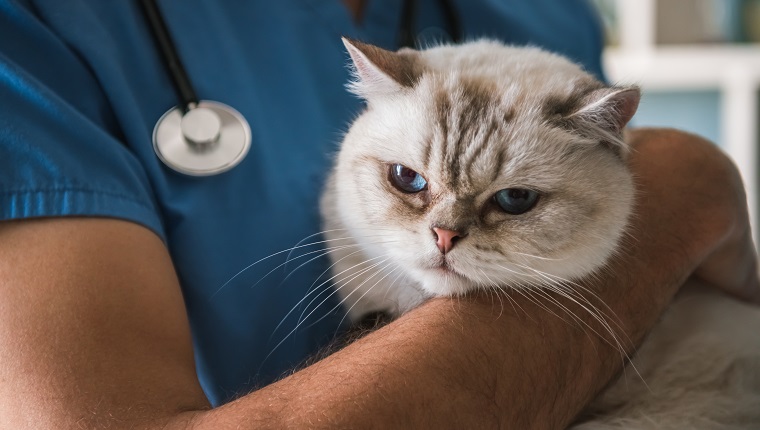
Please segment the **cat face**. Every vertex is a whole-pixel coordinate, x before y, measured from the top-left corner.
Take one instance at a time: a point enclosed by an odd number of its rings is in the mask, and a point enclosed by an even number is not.
[[[620,132],[637,108],[638,89],[605,87],[568,61],[535,49],[510,48],[491,42],[478,42],[459,47],[441,47],[419,53],[408,50],[392,53],[355,42],[346,42],[356,67],[357,81],[352,84],[353,91],[367,99],[367,109],[354,123],[343,141],[333,179],[336,208],[325,216],[337,217],[369,257],[387,258],[431,295],[461,294],[477,288],[529,286],[582,277],[601,267],[617,247],[631,209],[634,185],[624,163],[627,151]]]

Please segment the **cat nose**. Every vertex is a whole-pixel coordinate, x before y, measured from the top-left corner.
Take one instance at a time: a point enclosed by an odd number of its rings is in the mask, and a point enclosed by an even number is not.
[[[441,253],[445,254],[449,252],[454,246],[464,235],[456,231],[437,227],[432,228],[436,242],[436,243]]]

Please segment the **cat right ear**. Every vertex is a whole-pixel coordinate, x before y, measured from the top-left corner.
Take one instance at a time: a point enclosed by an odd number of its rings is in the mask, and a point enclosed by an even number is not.
[[[350,91],[366,100],[379,96],[390,95],[415,86],[421,74],[417,51],[407,49],[396,52],[387,51],[379,47],[343,37],[342,40],[352,58],[354,79],[348,86]]]

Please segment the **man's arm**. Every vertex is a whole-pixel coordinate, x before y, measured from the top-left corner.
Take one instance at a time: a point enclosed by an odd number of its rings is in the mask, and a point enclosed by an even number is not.
[[[620,353],[603,340],[557,318],[529,301],[513,294],[514,308],[486,293],[465,298],[433,300],[327,358],[280,381],[211,411],[195,376],[189,330],[180,290],[166,249],[155,235],[144,228],[119,220],[61,219],[2,223],[0,227],[0,419],[3,427],[68,428],[73,426],[123,428],[383,428],[425,426],[465,428],[563,428],[623,366]],[[743,193],[733,165],[707,142],[675,132],[638,132],[633,135],[637,151],[631,159],[641,187],[632,232],[636,237],[595,284],[589,283],[619,317],[617,335],[639,343],[681,284],[700,265],[700,275],[735,293],[757,291],[754,255],[748,235]],[[562,302],[598,331],[600,327],[574,304]],[[745,275],[724,282],[727,274],[739,271]],[[732,253],[741,256],[738,265],[724,256]]]
[[[111,428],[124,428],[182,412],[210,408],[196,377],[190,334],[182,296],[170,259],[161,240],[146,228],[126,222],[106,219],[46,219],[0,223],[0,382],[0,428]]]

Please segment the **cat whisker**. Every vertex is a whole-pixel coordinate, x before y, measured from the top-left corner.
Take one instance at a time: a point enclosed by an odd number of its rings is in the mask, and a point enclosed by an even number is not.
[[[539,270],[534,268],[527,265],[523,265],[518,263],[511,263],[521,267],[526,268],[534,272],[539,272],[543,275],[549,277],[558,282],[564,285],[570,285],[591,295],[601,303],[617,318],[617,315],[615,315],[613,310],[607,306],[604,302],[596,293],[580,284],[571,280],[552,274],[545,272]],[[586,276],[592,279],[598,279],[598,275],[594,272],[591,273]]]
[[[317,291],[322,286],[341,274],[339,273],[331,277],[315,288],[313,287],[321,277],[330,270],[330,268],[344,259],[363,251],[360,249],[346,255],[334,263],[324,271],[320,275],[312,284],[307,291],[303,298],[301,298],[281,320],[272,332],[270,339],[293,312],[312,294]],[[353,266],[345,270],[349,270],[357,266]],[[365,262],[359,263],[361,264],[367,263]],[[302,314],[299,320],[304,315]]]
[[[332,276],[328,279],[317,286],[317,289],[324,285],[328,282],[347,272],[351,271],[356,267],[361,266],[379,258],[386,258],[378,262],[374,263],[370,266],[350,273],[342,278],[336,279],[332,286],[334,291],[336,292],[355,279],[361,276],[389,259],[388,254],[382,255],[358,263]],[[321,293],[316,296],[308,303],[299,317],[299,321],[304,320],[304,315],[311,305],[321,294]],[[317,307],[321,306],[321,302]]]
[[[322,234],[327,233],[339,231],[345,231],[348,229],[330,229],[314,233],[303,238],[292,247],[288,253],[285,261],[285,265],[289,261],[293,251],[306,240],[319,235],[324,235]]]
[[[301,243],[308,239],[319,235],[323,235],[326,233],[330,233],[342,231],[351,231],[348,229],[343,228],[341,229],[330,229],[317,232],[307,236],[302,239],[291,248],[285,260],[286,264],[289,261],[293,251],[300,247]],[[333,240],[342,240],[351,239],[356,237],[354,232],[352,232],[352,236],[349,236],[342,238],[331,239]],[[376,236],[361,236],[364,237],[382,237],[382,235],[378,235]],[[385,229],[385,231],[394,231],[391,229]]]
[[[557,280],[553,279],[544,272],[531,268],[528,266],[521,266],[527,269],[532,270],[538,275],[547,281],[545,287],[575,303],[591,315],[596,321],[600,323],[605,330],[612,336],[617,348],[622,351],[622,346],[619,342],[617,336],[612,328],[606,320],[606,315],[597,308],[586,299],[581,296],[577,296],[583,299],[588,305],[582,303],[575,298],[577,297],[569,293],[558,286]],[[595,334],[600,335],[595,330]],[[589,326],[587,325],[588,328],[594,330]],[[563,306],[566,311],[568,309]]]
[[[329,294],[317,305],[302,319],[300,319],[294,328],[284,336],[284,338],[280,341],[275,346],[267,355],[262,362],[266,362],[271,355],[292,335],[302,326],[305,321],[331,297],[338,292],[339,288],[334,288],[332,292]],[[385,259],[377,263],[375,263],[369,268],[363,270],[370,270],[375,267],[376,267],[391,258],[386,256],[385,255]],[[330,312],[338,308],[335,306]],[[343,303],[342,300],[339,305]],[[326,315],[330,314],[328,312]]]
[[[324,249],[319,249],[307,252],[296,257],[290,261],[299,259],[315,253],[320,254],[300,265],[286,276],[280,283],[281,286],[286,281],[293,272],[304,265],[318,258],[333,252],[339,251],[345,249],[360,246],[355,244],[350,244]],[[280,268],[286,265],[288,261],[281,263],[269,271],[253,284],[250,288],[255,288],[258,284]]]
[[[569,321],[567,321],[559,315],[552,311],[546,306],[541,303],[531,296],[528,296],[524,293],[531,293],[545,286],[543,282],[529,281],[527,283],[530,288],[509,287],[509,291],[514,291],[561,320],[569,324]],[[536,278],[536,274],[529,274],[517,272],[501,265],[497,265],[503,269],[521,276]],[[523,310],[526,314],[530,318],[529,314]],[[505,289],[502,290],[506,293]]]
[[[490,286],[494,288],[489,290],[490,291],[496,292],[497,291],[493,289],[499,289],[499,285],[491,279],[490,278],[481,268],[477,268],[483,276],[487,279],[490,284]],[[500,301],[501,311],[498,317],[497,318],[501,316],[502,315],[504,306],[500,296],[497,292],[496,295],[499,299]],[[511,304],[513,308],[514,309],[516,314],[517,312],[511,300],[510,301]]]
[[[593,304],[589,304],[593,311],[569,295],[563,290],[559,289],[557,280],[552,279],[551,275],[528,266],[521,265],[516,263],[512,263],[522,268],[527,269],[535,273],[540,278],[545,281],[534,285],[539,292],[542,288],[547,288],[564,296],[573,301],[584,309],[602,325],[613,337],[617,343],[617,337],[604,319],[604,314],[596,308]],[[605,338],[601,335],[576,315],[563,305],[556,301],[552,298],[547,296],[548,299],[551,299],[575,320],[582,323],[603,339]],[[513,271],[503,266],[499,266],[506,270]]]
[[[358,266],[366,264],[379,258],[385,258],[384,260],[372,264],[371,266],[363,268],[351,273],[345,277],[335,281],[332,289],[334,290],[325,300],[340,290],[346,285],[355,279],[361,276],[389,259],[388,255],[383,255],[366,260],[340,272],[318,286],[318,288],[325,284],[325,283],[346,272]],[[304,315],[314,301],[325,291],[330,291],[328,290],[324,290],[318,294],[305,306],[304,310],[299,317],[299,323],[309,316],[311,314],[304,316]],[[321,306],[324,300],[317,305],[317,307]]]
[[[598,321],[613,340],[614,344],[608,341],[593,329],[590,329],[601,338],[609,345],[619,351],[623,360],[624,370],[626,361],[630,364],[631,367],[638,376],[646,388],[649,389],[648,385],[641,374],[638,369],[626,353],[625,348],[620,339],[620,336],[615,333],[605,319],[606,316],[595,307],[589,303],[589,304],[593,309],[593,311],[589,309],[564,291],[555,289],[555,292],[579,305]],[[633,345],[629,339],[629,343],[633,346]]]
[[[353,247],[358,247],[362,245],[356,244],[352,244],[350,245],[341,245],[337,247],[326,248],[326,252],[310,259],[307,261],[301,264],[286,275],[281,282],[281,284],[291,277],[297,270],[309,263],[325,255],[330,254],[334,252]],[[396,241],[389,240],[385,241],[374,242],[373,244],[384,244],[395,243]],[[301,258],[303,255],[296,257],[293,260],[297,258]]]
[[[403,270],[401,270],[393,281],[386,286],[385,293],[383,296],[383,301],[386,301],[389,293],[391,289],[395,287],[396,284],[399,280],[402,275],[405,279],[408,277],[406,273],[405,274]]]
[[[307,296],[310,295],[312,290],[317,282],[327,273],[335,266],[345,259],[362,251],[360,250],[351,253],[338,259],[330,264],[314,281],[307,290]],[[353,266],[329,278],[324,282],[315,288],[319,288],[326,283],[348,270],[352,270],[351,269],[356,266]],[[304,297],[296,306],[296,307],[300,305],[306,297]],[[386,241],[385,243],[392,243],[392,241]],[[303,312],[299,318],[303,317]],[[295,308],[288,313],[289,315]],[[309,305],[312,303],[310,301]],[[308,309],[308,304],[306,308]]]
[[[511,288],[511,291],[514,291],[554,316],[566,323],[571,325],[570,321],[568,321],[560,315],[551,310],[549,307],[542,303],[532,295],[537,294],[543,298],[546,293],[542,290],[546,287],[545,282],[541,282],[537,281],[527,281],[527,288],[519,287]],[[568,310],[565,310],[565,313],[572,317],[574,321],[578,319],[576,315]],[[527,275],[535,278],[535,275]],[[551,299],[551,296],[546,298]]]
[[[621,340],[620,335],[616,334],[609,322],[611,321],[623,334],[624,331],[619,323],[607,315],[594,305],[585,297],[565,284],[553,280],[552,277],[558,278],[569,284],[585,289],[585,288],[571,281],[560,278],[527,266],[520,266],[535,272],[549,281],[546,287],[563,297],[578,305],[597,321],[611,337],[613,341],[609,341],[584,321],[576,316],[577,320],[612,347],[619,351],[623,359],[628,361],[641,380],[644,385],[649,388],[644,378],[625,352],[626,350]],[[560,304],[556,299],[545,296],[550,300],[567,312],[571,313],[568,308]],[[630,347],[634,346],[633,342],[626,335],[625,339]],[[604,303],[596,294],[590,293],[602,303]],[[586,304],[582,303],[578,299],[583,300]]]
[[[535,274],[525,273],[519,272],[508,268],[499,264],[496,264],[497,266],[514,274],[525,277],[531,277],[535,278],[536,276]]]
[[[534,294],[538,295],[542,298],[546,298],[540,284],[534,283],[529,283],[530,288],[513,288],[512,290],[519,294],[540,308],[569,325],[573,324],[564,318],[563,316],[557,313],[541,302],[538,298],[534,297]],[[566,312],[575,321],[577,317],[571,312]],[[528,314],[531,320],[536,321]]]
[[[361,249],[354,252],[352,252],[344,256],[333,262],[318,276],[316,278],[309,287],[306,292],[311,291],[315,284],[327,273],[335,266],[341,262],[345,259],[350,257],[362,251]],[[329,278],[328,281],[334,278],[334,277]],[[340,274],[339,272],[336,276]],[[346,270],[350,270],[350,268]]]
[[[604,317],[606,323],[613,323],[617,329],[624,333],[621,325],[619,324],[620,320],[616,313],[601,299],[601,297],[590,289],[576,282],[527,266],[517,265],[528,269],[540,274],[545,277],[551,278],[553,285],[564,288],[568,293],[576,295],[581,298],[591,306]],[[600,303],[606,310],[610,312],[611,316],[605,314],[590,302],[588,298],[582,295],[577,290],[582,291],[589,295]],[[633,343],[630,339],[626,338],[629,345],[633,345]],[[590,277],[596,276],[594,273]],[[569,288],[571,286],[574,288]]]
[[[394,267],[391,271],[387,272],[384,276],[379,279],[358,298],[355,302],[346,312],[346,313],[339,323],[339,326],[342,325],[345,319],[353,308],[373,289],[384,279],[388,277],[391,274],[399,269],[398,267]],[[365,283],[362,283],[348,295],[345,297],[347,298],[355,292],[360,287]],[[381,270],[376,273],[379,273],[387,268],[391,264],[389,263]],[[323,319],[324,317],[314,323],[315,324]],[[375,275],[371,276],[374,277]]]
[[[217,289],[210,297],[211,298],[215,297],[218,293],[239,276],[257,264],[284,253],[286,252],[290,252],[294,249],[298,249],[310,246],[328,243],[343,240],[352,240],[351,236],[345,238],[329,239],[305,244],[294,247],[281,250],[263,257],[248,265],[239,271]]]
[[[550,261],[564,261],[568,259],[567,257],[563,258],[554,258],[544,257],[526,253],[523,253],[515,251],[509,251],[510,254],[514,254],[522,256],[529,257],[541,260]]]
[[[274,330],[271,336],[273,336],[290,315],[311,295],[315,292],[321,291],[307,304],[304,310],[299,317],[298,322],[302,321],[303,315],[312,303],[321,295],[326,291],[329,291],[329,289],[320,290],[320,288],[345,272],[352,270],[358,266],[361,266],[370,262],[378,258],[382,258],[382,256],[362,261],[340,272],[335,274],[318,285],[314,287],[319,278],[310,286],[308,292],[291,309],[278,324]],[[361,252],[361,248],[343,257],[332,265],[338,264],[340,261],[353,255]],[[331,268],[327,268],[323,274],[327,272]]]

